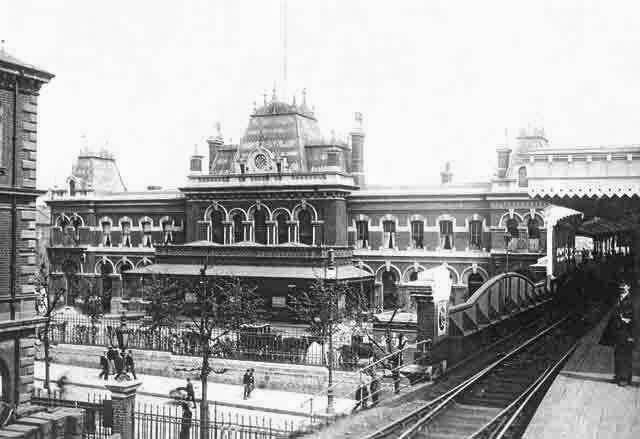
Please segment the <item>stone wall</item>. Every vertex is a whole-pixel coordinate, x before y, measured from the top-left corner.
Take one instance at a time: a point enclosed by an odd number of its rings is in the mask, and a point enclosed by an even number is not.
[[[307,393],[319,393],[327,388],[327,369],[323,367],[298,365],[281,363],[273,363],[232,360],[212,359],[210,363],[214,370],[227,370],[223,373],[211,373],[209,381],[220,383],[241,385],[243,373],[249,368],[255,368],[256,386],[262,388]],[[155,375],[176,378],[194,377],[195,373],[175,370],[192,368],[200,363],[198,357],[180,356],[173,355],[168,352],[133,350],[137,373]],[[104,351],[104,347],[62,344],[52,347],[52,360],[57,363],[94,368],[99,368],[99,356]],[[341,395],[353,389],[358,382],[358,374],[354,372],[336,371],[334,375],[334,383],[345,382],[336,388],[336,395]]]

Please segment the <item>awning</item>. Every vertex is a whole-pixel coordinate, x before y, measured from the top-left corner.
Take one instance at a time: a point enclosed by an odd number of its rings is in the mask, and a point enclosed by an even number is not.
[[[207,276],[212,276],[248,278],[286,278],[309,279],[336,279],[336,273],[338,279],[343,280],[369,278],[373,278],[373,274],[352,265],[348,265],[326,270],[322,268],[306,266],[277,266],[255,265],[215,265],[207,268],[206,272]],[[154,264],[124,272],[128,275],[154,275],[199,276],[201,266],[186,264]]]
[[[575,179],[529,179],[528,184],[528,192],[531,197],[560,197],[579,198],[584,197],[589,198],[593,197],[600,198],[620,197],[625,196],[631,197],[640,195],[640,183],[635,175],[633,179],[629,178]]]
[[[636,227],[637,221],[637,217],[633,216],[629,216],[617,220],[613,220],[597,217],[585,222],[579,227],[578,232],[580,234],[588,236],[595,236],[610,235],[632,231]]]
[[[583,218],[583,213],[573,209],[561,206],[554,205],[550,205],[544,208],[543,213],[547,227],[551,227],[555,226],[558,222],[564,219],[575,217]]]

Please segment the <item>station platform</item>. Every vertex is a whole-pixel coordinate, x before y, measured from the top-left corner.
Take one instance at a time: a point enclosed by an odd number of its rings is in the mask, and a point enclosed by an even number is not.
[[[589,332],[583,337],[575,351],[549,389],[522,437],[527,439],[598,438],[635,439],[640,437],[640,372],[635,361],[634,367],[633,385],[622,387],[613,382],[613,348],[598,344],[607,325],[611,311]]]

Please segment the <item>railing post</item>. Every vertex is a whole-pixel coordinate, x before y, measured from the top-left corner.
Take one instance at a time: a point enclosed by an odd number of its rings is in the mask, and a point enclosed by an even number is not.
[[[120,434],[121,439],[134,439],[134,418],[135,400],[137,389],[142,383],[138,381],[125,381],[121,382],[115,382],[104,385],[111,393],[113,416],[113,432]]]

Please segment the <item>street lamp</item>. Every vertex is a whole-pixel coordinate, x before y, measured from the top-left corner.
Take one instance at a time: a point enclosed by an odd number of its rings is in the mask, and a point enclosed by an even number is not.
[[[504,235],[505,246],[506,254],[506,261],[505,272],[506,274],[509,270],[509,245],[511,241],[512,237],[508,234],[506,235]]]

